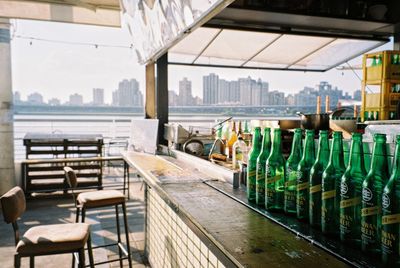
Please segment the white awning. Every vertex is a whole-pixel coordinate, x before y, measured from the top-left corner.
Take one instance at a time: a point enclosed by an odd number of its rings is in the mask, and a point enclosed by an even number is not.
[[[196,30],[169,50],[168,58],[170,64],[196,65],[201,66],[232,67],[266,69],[291,70],[318,71],[326,71],[364,53],[384,44],[386,40],[357,39],[349,38],[287,34],[237,30],[202,27]]]
[[[49,21],[72,23],[117,27],[121,27],[120,9],[119,0],[55,0],[31,1],[9,0],[0,0],[0,18],[19,19],[27,19]]]

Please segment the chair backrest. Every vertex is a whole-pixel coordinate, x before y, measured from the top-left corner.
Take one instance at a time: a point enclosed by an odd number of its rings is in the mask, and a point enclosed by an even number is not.
[[[77,180],[77,176],[75,171],[71,168],[67,166],[65,167],[64,168],[65,174],[67,182],[72,189],[76,188],[78,183]]]
[[[0,199],[3,213],[4,221],[7,223],[15,223],[19,217],[23,214],[26,208],[26,203],[25,196],[23,191],[20,187],[16,186],[3,195]]]

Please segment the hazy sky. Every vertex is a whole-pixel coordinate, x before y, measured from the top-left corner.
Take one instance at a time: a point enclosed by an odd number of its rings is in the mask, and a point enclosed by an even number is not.
[[[139,81],[141,90],[144,91],[144,67],[138,64],[133,50],[126,48],[113,48],[90,45],[80,45],[68,44],[63,42],[77,42],[95,44],[103,44],[129,47],[133,42],[126,29],[47,22],[20,20],[13,20],[12,61],[13,87],[14,91],[20,91],[24,100],[27,95],[36,91],[41,93],[46,100],[55,97],[65,101],[70,94],[76,93],[83,94],[85,103],[92,100],[92,88],[105,88],[106,103],[111,101],[111,92],[118,87],[118,82],[125,78],[135,78]],[[255,79],[259,78],[270,83],[270,89],[283,91],[287,93],[294,93],[306,86],[313,86],[320,81],[327,81],[343,90],[351,93],[355,90],[360,88],[361,83],[351,70],[343,71],[333,70],[322,73],[307,73],[301,72],[229,69],[178,66],[169,66],[169,88],[177,91],[179,82],[185,76],[192,81],[193,94],[202,97],[202,76],[213,72],[228,80],[235,80],[239,77],[245,77],[250,76]],[[20,37],[29,37],[62,41],[59,43],[26,39]],[[350,62],[352,65],[361,65],[361,57]],[[378,50],[391,49],[392,43],[383,46]]]

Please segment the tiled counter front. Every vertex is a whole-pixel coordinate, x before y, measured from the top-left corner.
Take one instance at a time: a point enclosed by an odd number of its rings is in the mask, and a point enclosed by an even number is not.
[[[166,267],[176,268],[179,267],[183,268],[188,267],[217,268],[225,267],[211,251],[189,227],[184,222],[164,200],[160,197],[156,191],[148,187],[147,190],[147,208],[146,231],[146,250],[149,263],[153,268]]]

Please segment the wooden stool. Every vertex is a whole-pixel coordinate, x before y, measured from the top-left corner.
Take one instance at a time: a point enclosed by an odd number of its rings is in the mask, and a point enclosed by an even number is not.
[[[90,265],[90,267],[94,267],[90,235],[90,227],[88,224],[80,223],[44,225],[33,227],[27,230],[20,240],[17,219],[22,215],[25,210],[26,206],[25,196],[23,190],[19,187],[14,187],[0,198],[4,219],[6,223],[12,223],[14,231],[16,250],[14,257],[14,267],[20,268],[20,259],[23,257],[30,257],[30,267],[34,268],[34,257],[38,256],[69,253],[73,253],[73,262],[72,266],[74,267],[75,253],[79,255],[78,263],[80,268],[85,267],[85,256],[84,247],[87,242]]]
[[[118,242],[94,247],[95,248],[112,246],[117,245],[119,253],[119,258],[94,264],[101,264],[119,261],[121,268],[123,267],[123,260],[128,259],[130,268],[132,267],[131,260],[131,256],[129,238],[129,234],[127,218],[125,196],[121,192],[114,190],[97,190],[99,191],[84,192],[77,195],[77,197],[73,194],[75,205],[77,210],[76,215],[76,222],[79,222],[79,217],[81,214],[81,222],[85,222],[86,210],[88,209],[105,207],[114,205],[115,209],[117,230]],[[69,167],[64,167],[64,169],[67,181],[73,191],[77,186],[77,176],[75,171]],[[127,250],[123,247],[121,238],[119,218],[119,206],[122,205]],[[121,256],[124,252],[125,257]]]

